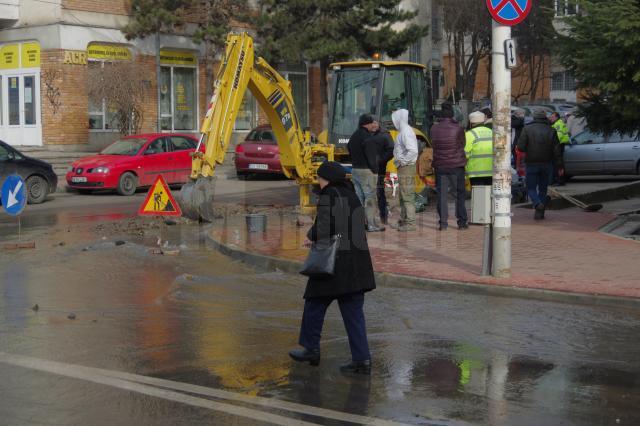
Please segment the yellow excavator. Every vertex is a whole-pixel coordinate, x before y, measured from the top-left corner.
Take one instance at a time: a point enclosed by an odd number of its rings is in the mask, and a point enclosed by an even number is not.
[[[245,93],[248,89],[256,99],[271,125],[279,147],[282,167],[285,175],[296,180],[300,188],[300,205],[302,213],[312,213],[311,192],[317,183],[316,169],[326,160],[348,163],[347,141],[357,126],[359,114],[371,113],[396,136],[391,119],[391,111],[402,107],[409,110],[410,122],[419,140],[428,145],[427,135],[432,116],[431,97],[423,65],[408,62],[388,61],[366,61],[344,62],[332,64],[329,128],[314,138],[309,130],[302,128],[295,108],[290,83],[285,79],[262,58],[254,58],[254,41],[247,33],[233,34],[227,36],[225,52],[214,85],[214,91],[201,128],[200,145],[205,144],[205,151],[197,150],[193,153],[191,181],[182,187],[180,196],[183,215],[195,220],[213,221],[214,174],[216,166],[223,163],[237,115]]]

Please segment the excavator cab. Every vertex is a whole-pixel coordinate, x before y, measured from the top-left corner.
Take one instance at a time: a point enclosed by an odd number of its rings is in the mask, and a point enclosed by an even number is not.
[[[329,126],[327,137],[329,143],[335,145],[335,157],[346,161],[348,140],[357,127],[358,119],[361,114],[370,113],[388,130],[392,132],[396,130],[391,119],[391,113],[397,109],[407,109],[409,113],[409,122],[416,132],[418,138],[427,143],[429,130],[432,123],[432,101],[431,90],[426,73],[426,67],[416,63],[392,61],[365,61],[361,62],[332,63],[330,83],[331,91]]]

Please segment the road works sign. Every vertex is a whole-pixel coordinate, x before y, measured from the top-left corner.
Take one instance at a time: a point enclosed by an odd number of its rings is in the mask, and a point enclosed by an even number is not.
[[[2,186],[1,193],[1,199],[2,205],[7,214],[14,216],[19,215],[24,209],[27,200],[24,182],[20,176],[16,175],[12,175],[7,178]]]
[[[159,174],[154,183],[149,190],[147,195],[138,212],[139,215],[164,216],[181,216],[182,213],[178,204],[171,193],[166,182],[162,176]]]
[[[531,9],[533,0],[486,0],[488,9],[493,19],[502,25],[511,26],[518,24],[526,18]]]

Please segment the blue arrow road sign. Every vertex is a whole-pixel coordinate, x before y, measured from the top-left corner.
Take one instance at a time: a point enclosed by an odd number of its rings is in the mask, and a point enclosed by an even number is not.
[[[5,180],[1,190],[1,199],[2,205],[7,214],[14,216],[19,215],[23,210],[27,201],[26,197],[25,184],[21,177],[17,175],[11,175]]]

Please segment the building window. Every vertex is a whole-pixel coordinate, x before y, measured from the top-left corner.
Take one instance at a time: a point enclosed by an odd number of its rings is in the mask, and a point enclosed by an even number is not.
[[[196,69],[183,67],[169,67],[163,66],[161,69],[161,86],[160,90],[161,94],[160,102],[161,112],[161,129],[164,131],[192,131],[197,130],[197,118]]]
[[[422,62],[421,53],[422,48],[421,43],[421,39],[419,39],[419,40],[412,44],[411,45],[409,51],[409,58],[410,62],[416,63],[420,63]]]
[[[257,126],[257,101],[251,93],[250,91],[246,91],[246,92],[238,112],[233,130],[242,131],[247,131]]]
[[[576,91],[576,81],[574,77],[570,72],[563,71],[561,72],[552,72],[552,85],[551,90],[556,91]]]
[[[307,67],[306,63],[302,62],[301,63],[293,64],[289,63],[279,67],[279,71],[284,78],[290,81],[294,103],[300,124],[304,128],[309,126],[308,92],[308,86]]]
[[[579,11],[579,5],[577,0],[554,0],[555,12],[555,17],[561,17],[573,15],[577,14]]]
[[[117,131],[117,123],[116,121],[117,109],[109,106],[104,99],[96,99],[89,96],[89,129],[96,131]],[[110,64],[103,61],[88,61],[88,73],[98,73],[104,66]]]

